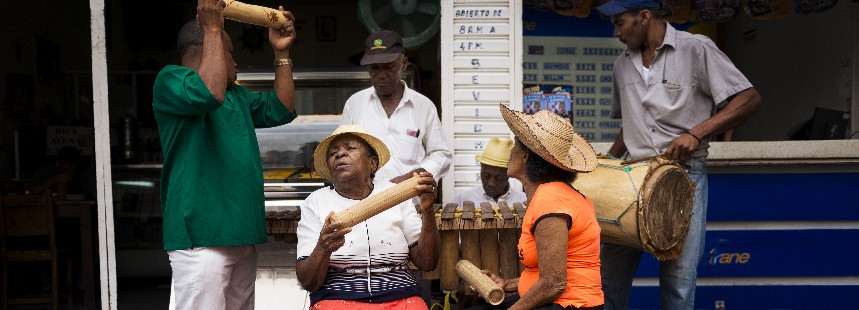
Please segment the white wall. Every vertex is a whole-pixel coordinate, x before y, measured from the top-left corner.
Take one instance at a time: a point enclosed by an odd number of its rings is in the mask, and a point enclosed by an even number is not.
[[[855,41],[859,38],[858,22],[859,18],[859,5],[846,1],[840,1],[836,7],[823,13],[804,15],[793,13],[784,19],[763,21],[755,20],[742,13],[720,30],[725,32],[722,48],[759,91],[764,99],[762,109],[749,120],[734,131],[734,141],[753,141],[784,140],[804,122],[812,117],[815,106],[845,111],[857,108],[856,100],[851,99],[856,92],[854,78],[858,61]]]

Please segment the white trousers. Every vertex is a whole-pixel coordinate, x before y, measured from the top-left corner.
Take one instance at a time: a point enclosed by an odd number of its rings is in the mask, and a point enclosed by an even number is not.
[[[213,247],[203,247],[180,250],[168,251],[172,271],[171,296],[169,310],[187,310],[206,309],[217,310],[254,309],[257,259],[257,253],[254,245],[241,245],[239,246]]]

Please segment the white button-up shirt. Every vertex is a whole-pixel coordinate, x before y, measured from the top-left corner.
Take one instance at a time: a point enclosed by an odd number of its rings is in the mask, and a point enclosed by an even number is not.
[[[461,206],[462,206],[464,201],[470,201],[474,202],[475,206],[479,207],[482,202],[487,202],[497,206],[497,202],[493,198],[486,195],[482,185],[477,185],[456,196],[454,202]],[[512,188],[512,185],[505,194],[501,195],[498,199],[498,201],[505,201],[509,205],[516,202],[520,202],[524,204],[527,198],[524,192]]]
[[[437,181],[446,174],[452,161],[452,154],[443,136],[440,126],[440,121],[434,104],[426,97],[421,94],[410,89],[402,82],[405,88],[402,98],[392,115],[388,117],[373,87],[368,88],[352,95],[347,101],[344,107],[341,124],[356,124],[362,126],[372,135],[383,141],[391,152],[391,160],[377,171],[375,179],[380,180],[389,180],[419,168],[431,172]]]

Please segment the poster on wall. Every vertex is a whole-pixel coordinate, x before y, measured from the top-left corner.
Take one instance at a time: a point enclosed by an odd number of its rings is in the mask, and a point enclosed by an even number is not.
[[[561,116],[566,119],[571,123],[573,122],[572,87],[563,85],[536,85],[526,84],[524,89],[523,102],[523,112],[527,114],[533,114],[542,110],[548,110]]]
[[[523,95],[523,112],[530,115],[545,109],[544,102],[543,103],[542,93],[530,93]]]
[[[573,122],[571,101],[571,97],[569,93],[563,92],[561,93],[545,94],[544,96],[546,104],[546,109],[566,119],[571,123]]]

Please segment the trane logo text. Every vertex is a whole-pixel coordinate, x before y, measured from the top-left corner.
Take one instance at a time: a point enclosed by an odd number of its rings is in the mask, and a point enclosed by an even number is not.
[[[709,255],[708,263],[711,265],[720,265],[743,264],[747,264],[750,260],[750,254],[746,252],[742,253],[719,253],[715,248],[709,251],[710,257]]]

